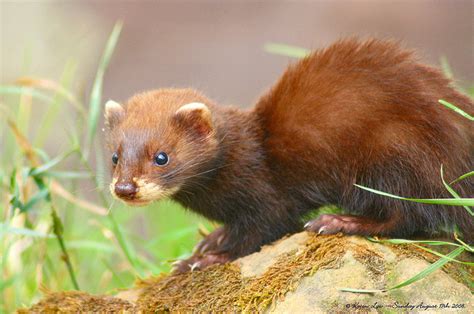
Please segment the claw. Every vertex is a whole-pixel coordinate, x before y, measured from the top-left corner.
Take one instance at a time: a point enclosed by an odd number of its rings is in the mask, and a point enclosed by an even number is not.
[[[191,270],[191,271],[198,270],[200,266],[201,263],[200,262],[196,262],[191,265],[189,265]]]
[[[172,266],[170,270],[171,275],[172,274],[176,273],[179,269],[180,268],[176,265],[174,266]]]
[[[170,264],[172,267],[174,267],[181,263],[181,260],[177,260],[173,262]]]
[[[199,241],[197,245],[193,248],[192,253],[194,254],[201,251],[201,248],[204,242],[205,242],[204,238],[203,240]]]
[[[224,239],[224,235],[221,235],[217,240],[217,245],[220,246],[220,245]]]
[[[206,252],[209,246],[209,244],[205,243],[207,244],[205,244],[199,249],[199,253],[203,254],[204,253]]]
[[[181,264],[182,266],[183,260],[177,260],[171,263],[171,268],[170,272],[173,273],[179,272],[177,273],[183,272],[180,269]]]
[[[311,222],[309,221],[304,225],[304,229],[308,228],[310,226]]]
[[[322,226],[318,231],[317,235],[318,234],[319,235],[323,233],[325,231],[326,227],[327,226]]]

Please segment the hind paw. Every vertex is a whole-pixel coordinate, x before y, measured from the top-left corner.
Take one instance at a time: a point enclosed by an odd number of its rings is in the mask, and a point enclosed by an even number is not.
[[[304,227],[306,230],[314,232],[318,234],[335,234],[341,232],[348,234],[352,234],[357,233],[361,225],[360,218],[353,216],[340,215],[328,214],[323,214],[317,218],[306,223]]]

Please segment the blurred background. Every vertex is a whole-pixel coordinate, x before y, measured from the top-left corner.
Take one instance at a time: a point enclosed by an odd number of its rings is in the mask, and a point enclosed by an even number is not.
[[[74,288],[70,275],[60,257],[63,253],[51,231],[50,205],[43,194],[25,210],[11,204],[12,195],[25,203],[42,190],[33,182],[31,172],[32,162],[19,146],[19,131],[36,151],[41,164],[50,164],[42,178],[55,181],[74,198],[61,196],[53,190],[53,200],[64,227],[64,238],[80,289],[101,294],[131,285],[136,278],[169,270],[169,260],[186,256],[198,239],[198,227],[205,233],[214,226],[168,201],[144,208],[127,208],[111,201],[107,192],[109,156],[102,149],[102,134],[98,131],[90,144],[85,134],[90,132],[91,116],[83,118],[75,105],[90,113],[92,104],[109,99],[122,101],[139,91],[163,87],[195,87],[220,103],[249,107],[281,74],[287,65],[295,59],[266,52],[263,46],[268,43],[282,43],[312,49],[321,48],[342,37],[349,36],[392,38],[400,40],[405,46],[416,49],[421,60],[438,67],[442,56],[445,70],[450,68],[459,86],[469,87],[474,80],[473,0],[420,1],[404,0],[395,1],[188,1],[10,1],[0,0],[0,115],[0,150],[1,206],[0,253],[1,259],[0,310],[10,311],[35,301],[41,296],[40,287],[55,290]],[[106,43],[117,20],[123,22],[123,27],[104,77],[99,99],[92,100],[91,93]],[[99,207],[93,210],[82,205],[84,201]],[[7,126],[7,119],[12,121],[18,132]],[[47,100],[38,96],[40,91],[49,95]],[[77,150],[65,156],[72,146]],[[98,129],[102,129],[102,122],[97,121]]]
[[[474,81],[473,50],[473,1],[454,0],[438,1],[417,0],[381,1],[134,1],[1,1],[1,57],[2,82],[9,82],[20,75],[31,74],[54,78],[59,77],[67,61],[72,58],[78,60],[79,67],[75,80],[86,92],[92,82],[103,46],[116,20],[123,20],[124,27],[104,84],[104,97],[122,101],[138,91],[166,86],[193,86],[203,90],[211,97],[224,103],[248,106],[271,84],[276,80],[288,63],[288,59],[266,53],[262,48],[266,42],[279,42],[309,48],[321,48],[342,37],[353,35],[364,37],[369,36],[399,39],[408,47],[417,49],[422,60],[437,65],[441,56],[446,56],[458,80]]]

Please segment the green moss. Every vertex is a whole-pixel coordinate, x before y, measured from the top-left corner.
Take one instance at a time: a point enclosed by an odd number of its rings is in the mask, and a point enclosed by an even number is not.
[[[105,296],[94,296],[84,292],[76,291],[68,291],[66,292],[48,293],[39,303],[28,309],[19,309],[17,313],[55,313],[96,312],[122,312],[127,311],[131,312],[135,310],[135,306],[131,303],[122,299]]]
[[[330,267],[335,266],[344,253],[347,242],[346,238],[339,236],[317,236],[312,233],[303,250],[297,254],[293,252],[285,254],[278,259],[276,263],[272,266],[262,275],[249,281],[238,300],[239,307],[246,311],[252,312],[261,311],[277,301],[282,299],[287,292],[296,289],[301,278],[311,275],[319,269],[323,267]]]
[[[298,253],[294,251],[280,256],[273,266],[260,276],[243,279],[239,268],[236,264],[215,265],[203,271],[193,272],[172,276],[164,276],[140,282],[138,286],[143,288],[137,303],[138,309],[145,311],[176,311],[181,312],[192,311],[230,312],[241,311],[250,312],[261,311],[283,297],[287,292],[295,289],[301,278],[312,274],[319,268],[334,265],[343,254],[346,241],[342,236],[319,236],[311,235],[304,248]]]
[[[226,264],[222,265],[214,265],[202,271],[190,272],[182,274],[170,276],[163,276],[138,283],[138,287],[144,288],[137,302],[137,308],[142,311],[147,312],[161,311],[181,312],[198,311],[196,312],[217,310],[227,312],[234,312],[239,310],[235,303],[243,286],[243,282],[240,273],[240,268],[234,264]]]
[[[336,267],[339,260],[343,255],[346,249],[347,241],[343,236],[318,236],[311,234],[303,249],[284,254],[264,273],[258,277],[242,278],[239,265],[235,264],[214,265],[201,271],[168,276],[164,275],[138,282],[136,287],[142,290],[135,306],[122,299],[108,297],[92,296],[82,292],[70,292],[49,294],[44,299],[29,310],[34,312],[43,311],[49,312],[66,311],[90,311],[131,310],[147,312],[188,312],[192,311],[221,312],[249,312],[262,311],[279,299],[283,298],[286,293],[295,289],[302,277],[311,275],[320,268]]]

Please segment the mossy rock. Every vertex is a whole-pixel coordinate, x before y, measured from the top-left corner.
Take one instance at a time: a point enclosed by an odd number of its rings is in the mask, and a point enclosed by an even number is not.
[[[468,284],[473,278],[473,269],[451,263],[424,279],[402,288],[382,293],[366,294],[343,292],[341,288],[367,289],[374,290],[386,288],[409,278],[427,267],[438,258],[411,245],[397,246],[377,244],[355,236],[319,236],[303,232],[278,241],[272,245],[263,247],[261,251],[242,258],[230,264],[213,266],[203,270],[174,276],[164,275],[139,281],[133,289],[121,292],[114,296],[92,296],[82,292],[62,292],[49,294],[41,301],[29,309],[23,309],[19,312],[168,312],[229,312],[322,313],[371,312],[376,313],[449,311],[474,313],[474,300]]]

